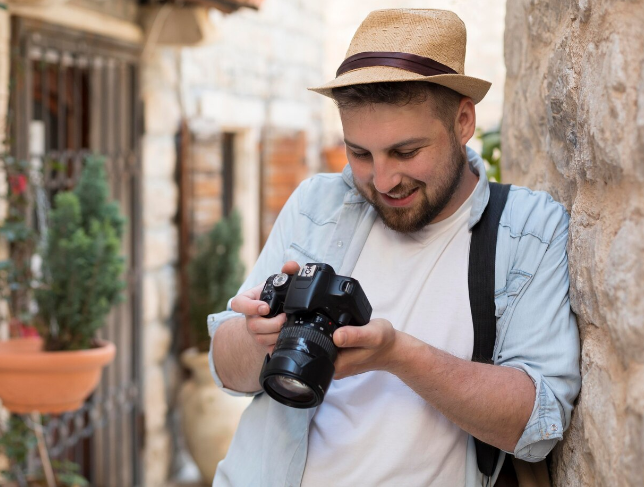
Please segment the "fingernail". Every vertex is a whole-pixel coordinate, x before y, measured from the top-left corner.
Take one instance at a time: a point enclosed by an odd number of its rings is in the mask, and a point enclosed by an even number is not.
[[[335,343],[340,346],[344,345],[344,344],[346,340],[346,334],[343,332],[339,332],[335,334]]]
[[[262,316],[263,315],[267,314],[270,310],[269,306],[267,305],[260,305],[259,308],[259,312]]]

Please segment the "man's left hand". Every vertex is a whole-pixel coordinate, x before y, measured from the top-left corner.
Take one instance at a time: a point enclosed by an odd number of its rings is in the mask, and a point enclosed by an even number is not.
[[[389,370],[396,358],[396,350],[400,333],[392,325],[387,319],[374,319],[364,326],[347,326],[341,327],[335,331],[333,338],[335,344],[339,349],[339,354],[335,364],[335,379],[340,379],[369,371],[380,370]]]

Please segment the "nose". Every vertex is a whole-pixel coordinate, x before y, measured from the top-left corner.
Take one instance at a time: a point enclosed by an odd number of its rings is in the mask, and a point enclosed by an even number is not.
[[[383,157],[378,159],[374,158],[373,171],[373,184],[377,191],[381,193],[387,193],[400,184],[402,180],[402,176],[399,171],[395,162]]]

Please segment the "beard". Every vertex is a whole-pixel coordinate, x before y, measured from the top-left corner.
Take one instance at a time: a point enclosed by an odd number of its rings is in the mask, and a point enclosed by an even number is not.
[[[400,233],[411,233],[419,231],[432,222],[446,207],[456,192],[461,182],[467,160],[453,133],[450,138],[450,153],[447,164],[436,176],[432,183],[431,193],[427,191],[427,183],[413,179],[409,182],[402,182],[388,192],[398,195],[408,195],[417,187],[419,200],[413,207],[401,208],[391,207],[383,203],[379,197],[379,193],[371,182],[361,187],[356,181],[356,187],[358,191],[373,207],[387,228]]]

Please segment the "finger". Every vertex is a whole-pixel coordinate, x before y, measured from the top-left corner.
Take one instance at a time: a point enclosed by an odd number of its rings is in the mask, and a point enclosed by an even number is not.
[[[358,327],[354,326],[345,326],[336,330],[333,336],[333,339],[336,346],[344,348],[369,347],[371,342],[373,342],[372,331],[366,329],[367,326]]]
[[[295,261],[287,261],[283,266],[281,271],[282,273],[291,274],[295,274],[299,271],[300,267],[298,263]]]
[[[333,337],[336,346],[346,348],[353,348],[357,347],[374,349],[381,347],[391,340],[394,333],[393,327],[389,321],[382,319],[375,319],[363,326],[347,326],[337,329]]]
[[[266,302],[259,300],[263,287],[263,283],[234,297],[231,303],[232,310],[247,315],[263,315],[268,313],[270,309]]]
[[[286,320],[286,315],[282,313],[272,318],[265,318],[256,316],[247,318],[247,328],[250,333],[254,335],[261,335],[279,333]]]
[[[255,336],[255,341],[262,346],[266,348],[273,348],[278,340],[279,333],[275,333],[273,334],[261,334]]]

